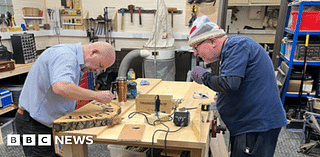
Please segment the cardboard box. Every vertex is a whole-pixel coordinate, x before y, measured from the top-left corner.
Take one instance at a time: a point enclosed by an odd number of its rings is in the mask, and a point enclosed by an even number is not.
[[[4,89],[0,89],[0,99],[1,99],[0,103],[0,107],[4,107],[9,105],[12,104],[13,100],[12,102],[12,93],[9,91]]]
[[[313,98],[312,102],[313,106],[313,112],[318,113],[320,113],[320,98]]]
[[[25,7],[23,9],[22,7],[23,13],[23,15],[26,17],[39,17],[40,15],[40,9],[39,8]]]
[[[299,92],[301,80],[291,80],[290,79],[288,88],[287,92]],[[303,93],[310,93],[312,92],[313,80],[305,80],[303,84],[303,90],[302,88]]]
[[[155,108],[154,99],[156,95],[143,94],[139,94],[136,98],[136,111],[151,113],[154,113]],[[160,101],[160,111],[164,111],[164,112],[169,114],[171,113],[173,109],[173,105],[172,100],[173,96],[171,95],[159,95]]]

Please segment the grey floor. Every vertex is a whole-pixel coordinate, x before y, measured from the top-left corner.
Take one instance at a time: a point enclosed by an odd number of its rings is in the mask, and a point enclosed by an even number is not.
[[[308,155],[305,155],[297,152],[300,144],[301,139],[300,135],[302,134],[295,132],[289,132],[284,128],[282,128],[278,141],[275,154],[274,156],[277,157],[308,157]],[[0,157],[24,157],[24,155],[22,151],[22,147],[20,147],[6,146],[6,142],[2,145],[0,145]],[[89,157],[110,157],[110,153],[107,149],[107,145],[99,144],[93,144],[88,146],[89,152]],[[228,142],[228,133],[224,134],[226,141],[226,145]],[[317,155],[315,156],[320,156],[320,151],[316,151],[319,153],[313,153]]]

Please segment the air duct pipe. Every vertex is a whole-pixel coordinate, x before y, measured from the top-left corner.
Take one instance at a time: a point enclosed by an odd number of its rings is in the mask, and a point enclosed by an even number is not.
[[[145,58],[151,55],[152,54],[148,51],[134,50],[133,50],[131,51],[125,56],[121,62],[118,73],[118,78],[120,78],[124,77],[126,80],[127,74],[127,72],[129,68],[130,64],[134,58],[141,57]]]
[[[125,56],[121,62],[118,72],[118,76],[116,80],[117,82],[117,87],[118,103],[119,101],[122,106],[127,99],[127,72],[129,68],[130,64],[134,59],[138,57],[142,57],[144,58],[150,56],[148,55],[152,55],[147,51],[135,50],[132,51],[131,51]]]

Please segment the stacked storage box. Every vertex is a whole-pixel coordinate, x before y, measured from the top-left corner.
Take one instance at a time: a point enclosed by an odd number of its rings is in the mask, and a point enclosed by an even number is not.
[[[9,91],[4,89],[0,89],[0,99],[1,99],[0,103],[0,107],[4,107],[9,105],[12,104],[12,93]]]
[[[14,128],[14,118],[4,117],[0,117],[0,131],[2,135],[2,137],[1,136],[0,139],[2,138],[4,140],[2,141],[0,141],[1,144],[1,142],[5,141],[6,138],[8,134],[13,134],[15,129]]]

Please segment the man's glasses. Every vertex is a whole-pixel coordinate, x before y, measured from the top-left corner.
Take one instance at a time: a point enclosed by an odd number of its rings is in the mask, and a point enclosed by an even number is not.
[[[205,41],[201,41],[200,43],[193,47],[193,50],[197,52],[198,52],[198,47],[203,43],[208,40],[203,40]]]

